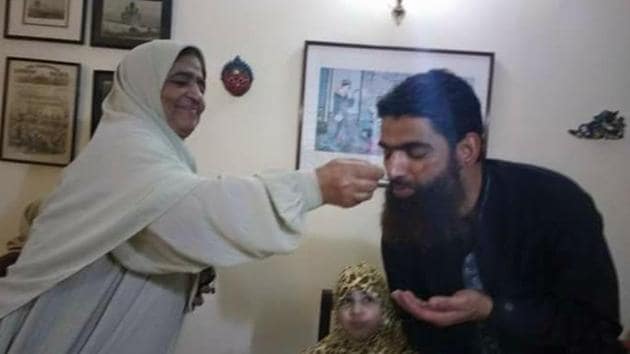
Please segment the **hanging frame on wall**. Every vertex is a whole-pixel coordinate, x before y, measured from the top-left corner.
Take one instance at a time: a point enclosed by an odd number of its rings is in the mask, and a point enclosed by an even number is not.
[[[378,143],[380,132],[380,123],[376,111],[376,103],[381,96],[410,75],[435,69],[446,69],[465,79],[472,87],[480,101],[482,110],[486,117],[489,112],[494,60],[494,54],[489,52],[378,46],[306,41],[304,53],[302,89],[300,108],[301,113],[298,136],[297,169],[314,168],[334,158],[342,157],[363,159],[382,165],[382,156]],[[483,125],[488,125],[485,117]]]
[[[6,0],[4,36],[7,38],[52,41],[79,44],[84,42],[84,29],[87,0],[71,0],[49,1],[44,2],[35,0]]]
[[[172,0],[138,0],[134,1],[112,0],[93,0],[92,19],[91,45],[94,46],[130,49],[140,44],[156,39],[168,39],[171,35]]]
[[[91,137],[94,133],[102,115],[102,105],[103,101],[113,86],[114,71],[104,70],[95,70],[93,74],[93,89],[92,104],[91,133]]]
[[[0,134],[0,159],[19,162],[65,166],[70,163],[74,155],[74,148],[78,97],[80,77],[80,64],[23,58],[8,57],[6,63],[3,105]]]

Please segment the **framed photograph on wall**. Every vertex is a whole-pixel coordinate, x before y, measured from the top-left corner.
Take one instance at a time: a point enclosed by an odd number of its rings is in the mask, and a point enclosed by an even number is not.
[[[302,90],[300,108],[301,113],[298,136],[298,147],[296,168],[314,168],[328,161],[339,157],[363,159],[382,165],[382,154],[378,145],[380,133],[380,120],[377,116],[376,105],[379,99],[393,87],[411,75],[435,69],[447,69],[465,79],[471,84],[481,103],[482,111],[486,116],[489,111],[494,60],[494,53],[482,52],[401,47],[391,47],[310,41],[306,41],[304,52]]]
[[[91,130],[91,135],[93,135],[102,115],[102,105],[103,101],[111,89],[113,85],[114,71],[99,70],[95,70],[93,74],[93,86],[92,107]]]
[[[96,46],[129,49],[154,39],[170,39],[171,30],[172,0],[94,0],[93,7],[91,45]]]
[[[80,71],[80,64],[12,57],[8,57],[6,63],[4,92],[0,141],[0,159],[19,162],[65,166],[73,160]]]
[[[85,13],[87,5],[87,0],[6,0],[4,37],[8,38],[40,40],[81,44],[84,40]]]

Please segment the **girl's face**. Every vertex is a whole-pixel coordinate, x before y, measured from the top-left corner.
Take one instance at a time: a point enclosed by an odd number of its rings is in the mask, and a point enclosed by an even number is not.
[[[383,321],[381,301],[376,294],[360,290],[354,290],[339,300],[338,319],[339,323],[350,336],[356,340],[363,340],[368,338],[378,331]]]

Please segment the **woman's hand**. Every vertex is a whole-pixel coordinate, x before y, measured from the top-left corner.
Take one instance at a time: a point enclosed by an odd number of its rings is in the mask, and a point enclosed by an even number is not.
[[[199,281],[198,288],[192,303],[193,308],[203,305],[204,301],[203,295],[210,293],[214,294],[215,290],[214,285],[212,284],[216,276],[214,268],[210,267],[205,269],[200,273],[199,277]]]
[[[319,183],[324,203],[331,204],[343,207],[351,207],[356,205],[371,198],[378,185],[378,180],[384,176],[384,170],[377,166],[362,160],[354,159],[335,159],[316,169],[316,173]]]

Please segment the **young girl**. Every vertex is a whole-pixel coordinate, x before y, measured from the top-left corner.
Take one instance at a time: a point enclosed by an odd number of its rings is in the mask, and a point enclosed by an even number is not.
[[[357,265],[347,267],[340,273],[333,296],[334,303],[333,308],[336,324],[330,334],[314,346],[305,350],[303,354],[327,354],[344,353],[389,354],[412,353],[407,347],[407,342],[389,296],[389,291],[383,275],[375,268],[365,263],[361,263]]]

